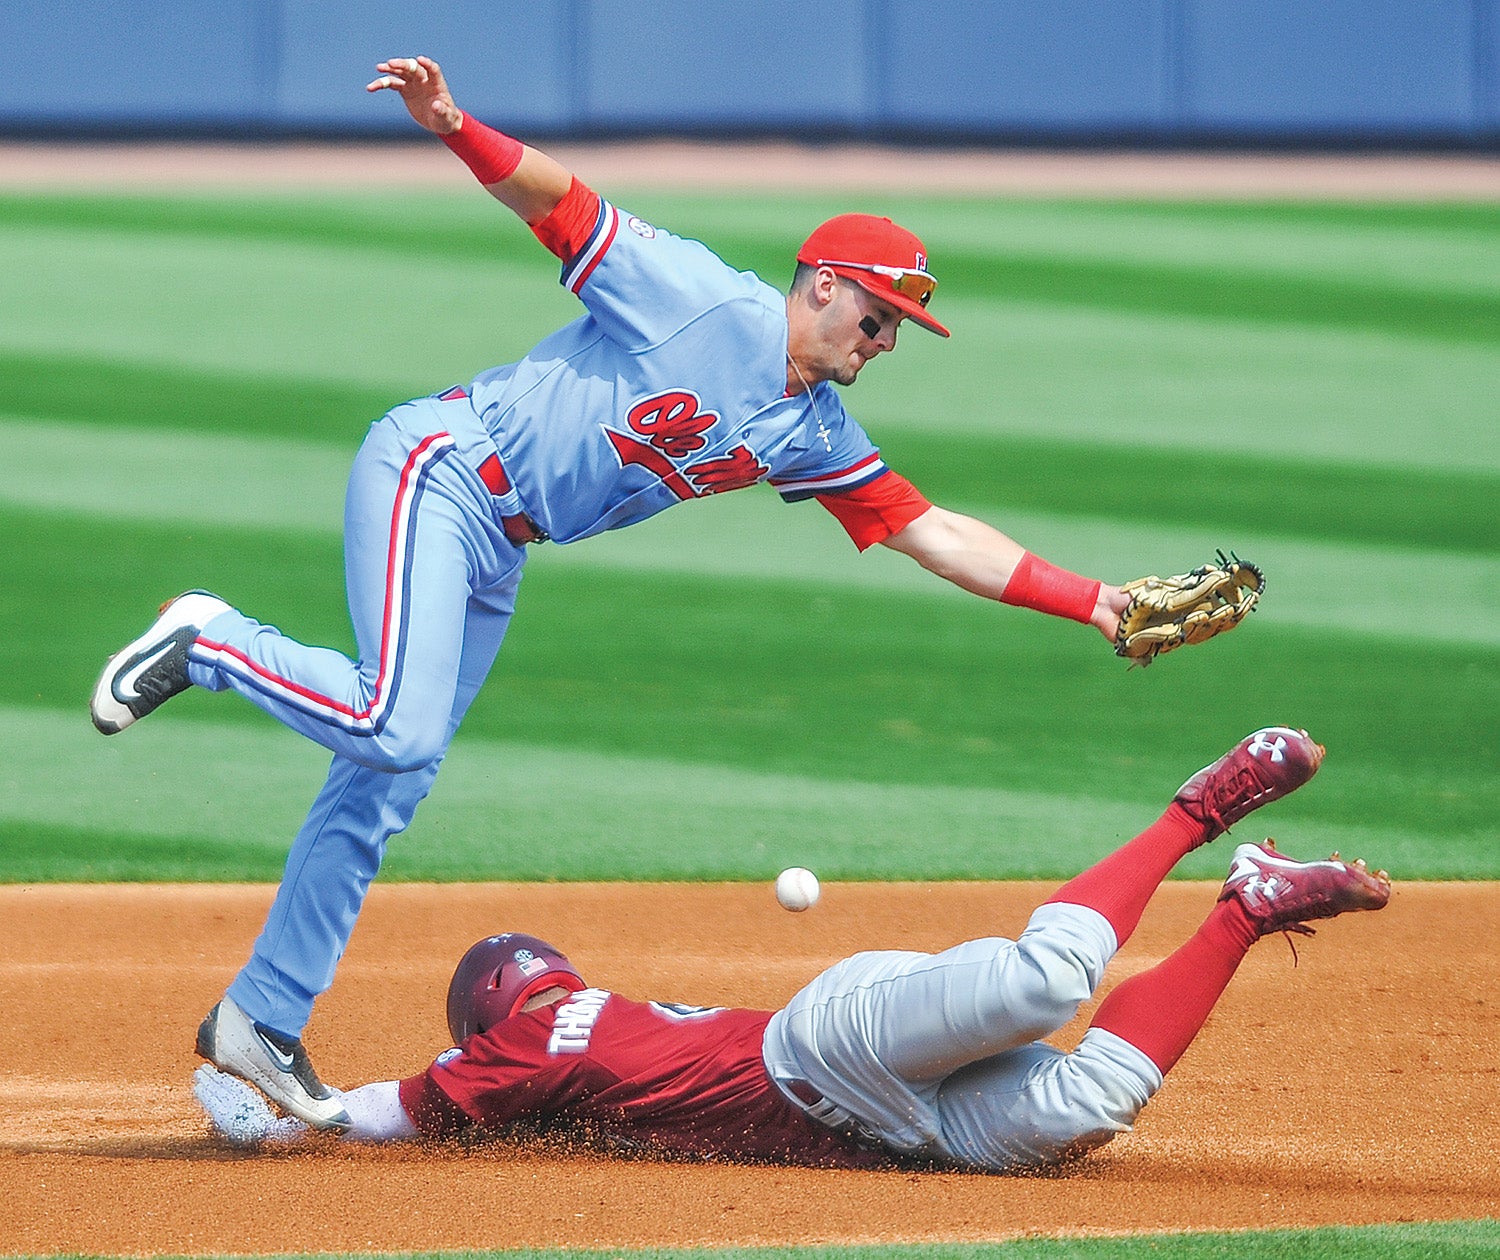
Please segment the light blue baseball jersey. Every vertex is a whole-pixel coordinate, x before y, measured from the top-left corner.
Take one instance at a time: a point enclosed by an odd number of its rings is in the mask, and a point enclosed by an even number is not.
[[[500,503],[504,512],[525,511],[554,541],[567,542],[634,523],[683,501],[771,480],[786,501],[857,488],[887,471],[876,448],[827,382],[795,397],[786,397],[788,327],[784,295],[749,272],[736,272],[702,244],[654,227],[601,199],[598,217],[588,241],[563,268],[562,283],[582,299],[588,313],[542,341],[522,360],[480,373],[469,386],[472,405],[494,441],[514,491]]]

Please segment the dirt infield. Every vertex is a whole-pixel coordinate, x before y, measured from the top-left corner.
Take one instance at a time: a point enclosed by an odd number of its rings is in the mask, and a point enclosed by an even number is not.
[[[356,1252],[513,1246],[641,1246],[1010,1239],[1017,1236],[1436,1220],[1492,1216],[1500,1199],[1500,1152],[1492,1138],[1500,1085],[1500,884],[1400,884],[1387,911],[1330,922],[1294,957],[1279,937],[1255,948],[1206,1029],[1136,1128],[1067,1175],[1036,1178],[842,1172],[629,1162],[506,1147],[361,1149],[329,1142],[310,1150],[257,1156],[224,1149],[208,1136],[189,1091],[194,1028],[247,950],[272,895],[266,886],[9,887],[0,890],[0,990],[8,1031],[0,1080],[0,1253]],[[789,916],[760,885],[377,885],[341,970],[307,1034],[324,1077],[344,1085],[407,1074],[446,1046],[441,1002],[452,963],[472,940],[498,928],[541,932],[566,948],[592,982],[645,998],[776,1006],[825,963],[863,946],[939,948],[965,936],[1015,933],[1047,887],[1027,884],[833,885],[815,912]],[[1169,953],[1205,914],[1217,889],[1194,882],[1164,887],[1104,987]],[[1073,1045],[1093,1007],[1056,1040]]]

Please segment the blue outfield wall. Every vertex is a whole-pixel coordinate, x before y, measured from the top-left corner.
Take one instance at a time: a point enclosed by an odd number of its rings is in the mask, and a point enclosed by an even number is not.
[[[1500,142],[1500,0],[821,0],[653,0],[645,5],[606,0],[451,0],[439,6],[388,0],[65,0],[51,6],[0,0],[0,38],[12,56],[0,84],[0,128],[12,135],[119,131],[403,135],[412,127],[396,99],[362,92],[376,59],[424,50],[444,64],[462,104],[502,125],[533,135],[600,135],[651,132],[1154,142],[1426,143],[1493,146]]]

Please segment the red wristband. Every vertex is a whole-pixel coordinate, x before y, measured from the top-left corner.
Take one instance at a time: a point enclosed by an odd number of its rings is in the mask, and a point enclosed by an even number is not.
[[[463,112],[461,130],[441,137],[445,144],[462,159],[479,181],[485,185],[501,182],[513,175],[521,160],[524,149],[522,142],[492,128]]]
[[[1091,621],[1101,586],[1101,581],[1088,579],[1050,564],[1028,551],[1015,569],[1000,598],[1003,603],[1027,608],[1087,624]]]

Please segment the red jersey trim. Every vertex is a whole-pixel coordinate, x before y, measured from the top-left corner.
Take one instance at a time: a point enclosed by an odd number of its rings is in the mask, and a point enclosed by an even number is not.
[[[838,520],[860,551],[885,541],[929,510],[933,505],[904,477],[888,469],[873,480],[842,493],[817,494],[816,499]]]

